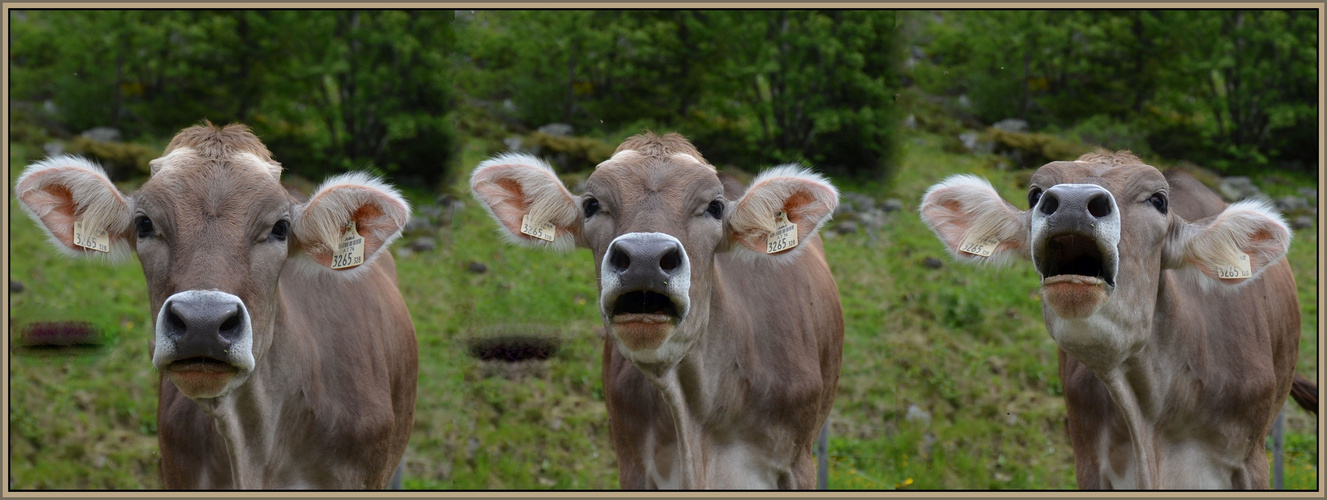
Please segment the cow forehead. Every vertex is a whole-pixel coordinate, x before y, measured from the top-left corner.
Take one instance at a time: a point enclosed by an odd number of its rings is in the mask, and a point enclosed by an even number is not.
[[[656,194],[663,199],[687,203],[693,198],[710,198],[722,192],[722,185],[713,167],[702,163],[689,155],[679,153],[664,157],[650,157],[627,155],[627,159],[619,161],[610,160],[600,164],[587,180],[586,185],[591,194],[615,198],[621,205]]]
[[[1166,189],[1167,183],[1161,172],[1154,167],[1140,163],[1120,165],[1087,161],[1060,161],[1047,164],[1037,170],[1030,179],[1030,186],[1046,189],[1058,184],[1094,184],[1105,188],[1118,198],[1140,190]]]
[[[269,173],[252,162],[261,160],[252,155],[240,154],[227,159],[216,159],[193,157],[187,166],[178,165],[160,170],[146,182],[134,196],[140,205],[156,209],[155,217],[174,217],[173,224],[182,229],[200,226],[219,221],[227,221],[233,225],[246,226],[256,219],[270,218],[272,213],[287,211],[293,202],[289,195]]]

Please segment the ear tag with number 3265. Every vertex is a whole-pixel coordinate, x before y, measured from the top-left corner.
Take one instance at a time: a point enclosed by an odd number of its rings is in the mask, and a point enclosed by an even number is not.
[[[364,255],[365,239],[357,232],[355,220],[347,221],[340,240],[332,258],[332,269],[341,269],[357,266],[364,263]]]
[[[797,225],[789,221],[785,212],[780,211],[776,215],[775,230],[768,235],[767,240],[767,254],[772,254],[793,248],[798,245],[798,238]]]

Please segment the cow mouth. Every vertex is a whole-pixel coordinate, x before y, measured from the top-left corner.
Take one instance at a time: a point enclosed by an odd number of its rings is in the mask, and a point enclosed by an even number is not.
[[[167,371],[178,374],[228,374],[238,372],[237,368],[226,362],[210,357],[201,356],[182,359],[171,362],[167,366]]]
[[[611,314],[612,323],[667,323],[679,319],[678,307],[670,297],[664,294],[647,290],[630,292],[619,295],[613,303]]]
[[[1043,278],[1043,286],[1051,286],[1061,284],[1102,285],[1114,288],[1115,271],[1112,261],[1106,258],[1105,254],[1095,238],[1074,234],[1053,236],[1046,241],[1040,254],[1046,256],[1037,260],[1038,270]]]

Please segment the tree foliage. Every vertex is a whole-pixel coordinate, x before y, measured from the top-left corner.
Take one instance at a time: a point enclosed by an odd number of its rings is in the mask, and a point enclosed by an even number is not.
[[[636,133],[648,128],[679,131],[691,137],[711,161],[754,169],[772,162],[805,161],[821,169],[843,174],[880,175],[889,164],[896,118],[892,97],[897,81],[893,12],[883,11],[665,11],[479,11],[458,26],[459,64],[456,83],[464,95],[493,102],[509,101],[517,124],[531,128],[551,122],[569,123],[582,133]]]
[[[927,25],[917,43],[926,46],[925,61],[913,69],[917,85],[929,92],[969,96],[975,114],[988,124],[1006,118],[1022,118],[1036,128],[1059,129],[1115,138],[1130,147],[1174,159],[1186,159],[1224,169],[1271,166],[1305,168],[1317,163],[1317,20],[1315,11],[1255,10],[1024,10],[1016,11],[954,11],[918,15]]]
[[[49,120],[67,134],[105,125],[119,129],[127,139],[166,139],[180,129],[207,119],[217,123],[242,122],[249,124],[288,169],[314,178],[349,169],[371,168],[408,182],[437,183],[453,153],[454,140],[450,117],[452,90],[448,59],[453,41],[450,11],[128,10],[17,10],[12,24],[11,97],[16,100],[53,103],[55,110]]]

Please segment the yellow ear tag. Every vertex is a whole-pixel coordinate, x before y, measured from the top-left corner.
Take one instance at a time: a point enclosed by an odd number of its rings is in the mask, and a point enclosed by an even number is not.
[[[545,221],[534,222],[530,220],[530,215],[527,214],[522,217],[521,233],[551,242],[554,241],[555,227],[551,222]]]
[[[1216,266],[1216,272],[1219,278],[1224,279],[1242,279],[1252,277],[1250,260],[1246,254],[1240,252],[1238,260],[1226,266]]]
[[[971,235],[961,244],[959,251],[984,257],[989,257],[999,245],[1000,241],[992,236],[983,236]]]
[[[775,230],[768,235],[767,240],[767,254],[772,254],[798,246],[798,238],[797,225],[789,221],[785,213],[781,211],[776,214]]]
[[[340,269],[358,266],[364,262],[364,255],[365,239],[357,231],[355,222],[351,220],[346,223],[345,228],[337,248],[332,257],[332,269]]]
[[[82,218],[75,220],[73,231],[74,243],[79,246],[96,251],[109,253],[109,239],[108,232],[104,229],[94,230],[86,224]]]

